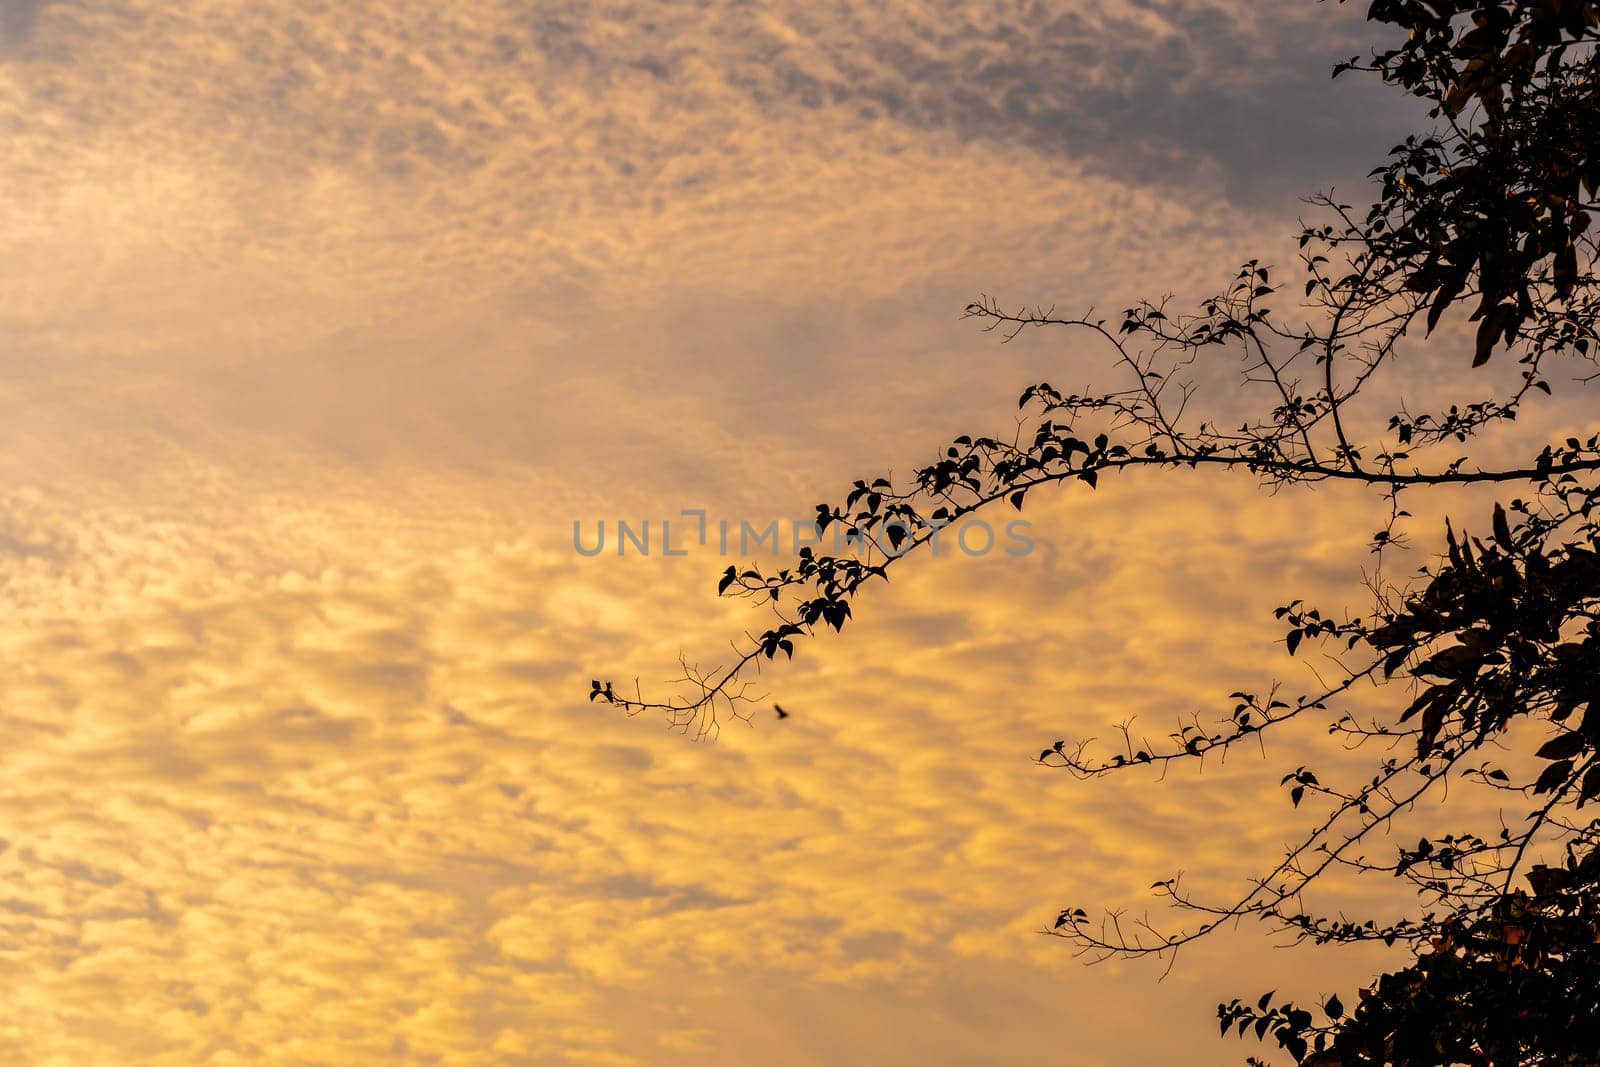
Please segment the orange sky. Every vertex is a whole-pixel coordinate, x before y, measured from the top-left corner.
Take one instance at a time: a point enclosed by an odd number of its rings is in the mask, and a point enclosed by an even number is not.
[[[1161,965],[1084,967],[1040,931],[1063,904],[1146,904],[1148,884],[1177,870],[1224,890],[1273,854],[1294,827],[1276,779],[1318,741],[1316,729],[1198,779],[1080,784],[1029,763],[1042,746],[1136,715],[1158,735],[1242,685],[1313,684],[1306,665],[1283,658],[1270,608],[1300,595],[1360,608],[1361,546],[1381,521],[1381,502],[1349,492],[1262,494],[1246,480],[1131,478],[1030,503],[1034,555],[924,561],[858,606],[859,625],[760,680],[794,715],[699,743],[584,702],[590,677],[669,679],[683,654],[710,664],[751,619],[710,595],[725,560],[579,558],[570,526],[707,508],[714,518],[798,517],[856,477],[920,464],[947,435],[1009,427],[1022,384],[1111,385],[1100,356],[1069,337],[1031,336],[1004,347],[955,318],[972,296],[1116,309],[1139,295],[1200,294],[1250,255],[1289,260],[1299,195],[1333,184],[1353,191],[1402,125],[1382,97],[1324,72],[1369,42],[1351,12],[1311,3],[1057,2],[452,3],[6,0],[0,13],[0,617],[0,1059],[17,1064],[1181,1064],[1238,1062],[1253,1046],[1216,1042],[1213,1004],[1236,994],[1349,986],[1372,960],[1285,953],[1250,929],[1198,946],[1160,983]]]

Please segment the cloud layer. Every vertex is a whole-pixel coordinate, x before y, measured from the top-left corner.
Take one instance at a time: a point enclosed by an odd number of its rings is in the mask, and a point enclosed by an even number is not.
[[[1006,424],[1020,382],[1105,375],[1094,353],[1043,335],[1003,347],[951,324],[975,293],[1112,308],[1143,294],[1199,291],[1246,256],[1287,247],[1298,192],[1346,179],[1386,145],[1395,116],[1325,70],[1362,45],[1351,11],[1224,4],[506,3],[127,3],[0,6],[0,263],[0,681],[7,694],[0,778],[0,1047],[12,1062],[161,1064],[1193,1063],[1216,997],[1294,983],[1295,960],[1244,937],[1199,951],[1159,987],[1150,968],[1084,970],[1038,931],[1063,903],[1144,902],[1149,882],[1187,865],[1203,883],[1228,888],[1288,835],[1270,761],[1180,783],[1077,786],[1028,762],[1044,744],[1136,716],[1156,734],[1274,666],[1270,608],[1296,594],[1349,600],[1351,554],[1378,521],[1352,496],[1260,498],[1248,484],[1115,485],[1032,510],[1042,550],[1026,560],[936,560],[864,605],[856,631],[762,680],[795,714],[701,744],[583,703],[591,676],[670,678],[680,653],[710,664],[751,620],[708,596],[722,559],[581,559],[569,549],[570,521],[670,516],[695,505],[736,519],[805,514],[822,492],[872,469],[915,463],[946,435]]]

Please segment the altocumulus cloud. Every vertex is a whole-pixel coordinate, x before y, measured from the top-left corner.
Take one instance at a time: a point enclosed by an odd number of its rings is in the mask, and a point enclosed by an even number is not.
[[[761,1046],[746,1011],[786,1012],[735,992],[755,977],[809,1000],[850,988],[891,1016],[911,997],[968,996],[998,1012],[1026,989],[957,992],[954,974],[1010,965],[1073,996],[1092,980],[1034,932],[1056,906],[1066,872],[1075,893],[1134,899],[1175,848],[1261,804],[1256,788],[1226,774],[1201,790],[1145,795],[1131,818],[1119,790],[1075,791],[1020,759],[1044,737],[1135,712],[1158,717],[1197,686],[1228,686],[1227,635],[1183,627],[1183,588],[1205,572],[1249,609],[1244,576],[1170,546],[1158,571],[1138,560],[1198,522],[1234,532],[1259,559],[1304,530],[1304,516],[1243,525],[1238,500],[1193,500],[1182,516],[1113,490],[1071,510],[1077,532],[1022,573],[930,569],[883,598],[842,659],[824,649],[782,679],[798,710],[782,728],[729,726],[721,744],[701,745],[584,705],[585,674],[599,660],[662,672],[678,651],[711,649],[738,617],[709,611],[698,572],[581,565],[527,541],[447,547],[434,531],[390,528],[390,547],[374,550],[360,535],[361,506],[296,519],[308,571],[252,548],[248,524],[193,527],[103,512],[92,529],[36,492],[8,500],[11,526],[95,552],[6,555],[4,656],[6,773],[0,781],[6,968],[20,992],[0,1017],[7,1054],[28,1062],[117,1055],[128,1062],[674,1062]],[[817,1039],[866,1048],[865,1019],[837,1006]],[[952,1021],[944,1039],[996,1054],[994,1034]],[[1098,557],[1091,531],[1112,526],[1134,553]],[[1114,1047],[1109,1017],[1083,1020],[1086,1049]],[[1228,876],[1241,860],[1219,846],[1187,858]],[[1257,822],[1244,851],[1270,854],[1274,830]],[[818,1046],[770,1051],[775,1063],[809,1063]],[[1106,673],[1154,679],[1122,692],[1100,683]],[[1015,594],[1002,607],[976,596],[999,581]],[[977,606],[958,621],[942,605],[950,596]],[[1163,996],[1197,997],[1192,974]],[[33,594],[46,572],[57,601]],[[1170,664],[1213,663],[1201,677]],[[728,1022],[706,1028],[711,1003]]]
[[[1130,486],[1029,511],[1046,546],[1016,568],[930,567],[865,605],[856,634],[767,679],[794,716],[702,746],[582,703],[592,674],[662,679],[685,653],[710,664],[749,619],[708,599],[719,562],[578,561],[566,547],[573,515],[659,514],[684,505],[787,517],[863,463],[903,465],[945,434],[1004,419],[1017,380],[1069,375],[1053,342],[953,339],[948,315],[977,290],[1104,303],[1213,278],[1294,207],[1288,186],[1346,168],[1389,119],[1369,109],[1345,125],[1309,100],[1353,30],[1338,10],[1207,4],[702,4],[129,3],[5,4],[3,19],[0,360],[0,677],[9,698],[0,727],[0,964],[14,993],[0,1010],[0,1048],[15,1062],[304,1063],[1039,1062],[1062,1048],[1050,1024],[1068,1006],[1079,1063],[1118,1062],[1141,1012],[1191,1018],[1202,1036],[1216,975],[1200,962],[1154,991],[1147,971],[1084,973],[1035,932],[1067,898],[1133,901],[1196,839],[1220,879],[1276,847],[1280,827],[1256,819],[1235,856],[1206,829],[1263,808],[1263,792],[1224,773],[1191,790],[1082,790],[1027,764],[1044,743],[1137,714],[1157,732],[1254,669],[1278,589],[1256,590],[1244,559],[1266,560],[1299,595],[1339,588],[1338,559],[1371,530],[1348,505],[1262,504],[1243,486],[1161,502]],[[1188,1062],[1189,1034],[1173,1031],[1143,1062]]]

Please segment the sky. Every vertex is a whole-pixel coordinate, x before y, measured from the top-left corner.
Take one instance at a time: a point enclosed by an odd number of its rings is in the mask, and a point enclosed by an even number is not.
[[[1201,296],[1250,256],[1288,264],[1307,193],[1363,194],[1364,175],[1415,117],[1374,86],[1327,76],[1332,64],[1382,42],[1354,7],[1185,0],[531,2],[0,0],[0,833],[0,1055],[26,1065],[1143,1064],[1237,1063],[1255,1047],[1217,1041],[1213,1006],[1235,995],[1352,987],[1383,959],[1289,950],[1251,926],[1204,941],[1175,962],[1086,965],[1043,931],[1063,905],[1150,907],[1149,883],[1183,869],[1197,886],[1233,890],[1295,834],[1278,778],[1316,745],[1316,729],[1206,774],[1080,783],[1030,762],[1042,747],[1136,716],[1158,734],[1244,685],[1313,685],[1307,665],[1286,658],[1270,609],[1299,595],[1354,609],[1382,501],[1345,490],[1267,494],[1244,478],[1131,477],[1029,503],[1035,553],[922,561],[858,606],[858,623],[758,680],[792,715],[730,723],[709,743],[586,702],[592,676],[662,684],[759,621],[713,596],[720,556],[581,556],[572,525],[667,519],[690,507],[737,522],[801,516],[863,474],[912,469],[952,434],[1006,429],[1023,384],[1110,385],[1103,356],[1072,335],[1029,334],[1006,346],[958,318],[969,299],[1115,310],[1142,296]],[[1424,378],[1461,361],[1419,354]]]

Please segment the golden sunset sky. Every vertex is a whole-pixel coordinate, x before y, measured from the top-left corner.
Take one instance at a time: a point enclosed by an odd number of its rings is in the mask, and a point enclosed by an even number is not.
[[[1355,610],[1382,501],[1346,491],[1263,493],[1247,479],[1144,475],[1029,502],[1037,550],[1026,558],[924,559],[857,606],[858,623],[759,679],[793,717],[730,724],[709,744],[585,702],[590,677],[662,683],[765,619],[713,596],[723,558],[580,557],[571,530],[706,509],[713,519],[801,518],[858,477],[913,469],[953,434],[1009,429],[1023,385],[1113,386],[1103,354],[1072,335],[1030,334],[1005,347],[957,318],[972,297],[1115,311],[1139,296],[1202,296],[1251,256],[1291,265],[1301,195],[1333,186],[1352,198],[1409,119],[1383,92],[1327,70],[1381,40],[1344,6],[1233,1],[463,0],[433,5],[392,0],[0,0],[0,922],[0,1061],[22,1065],[1175,1065],[1237,1063],[1256,1047],[1217,1041],[1213,1005],[1235,995],[1352,986],[1381,959],[1283,950],[1253,927],[1217,936],[1176,961],[1085,966],[1043,931],[1063,904],[1150,906],[1149,883],[1185,868],[1198,886],[1233,891],[1295,832],[1278,779],[1319,742],[1318,728],[1204,774],[1080,784],[1030,762],[1042,747],[1137,715],[1156,737],[1240,687],[1315,684],[1307,663],[1286,658],[1270,609],[1299,595]],[[1231,365],[1200,369],[1225,411]]]

